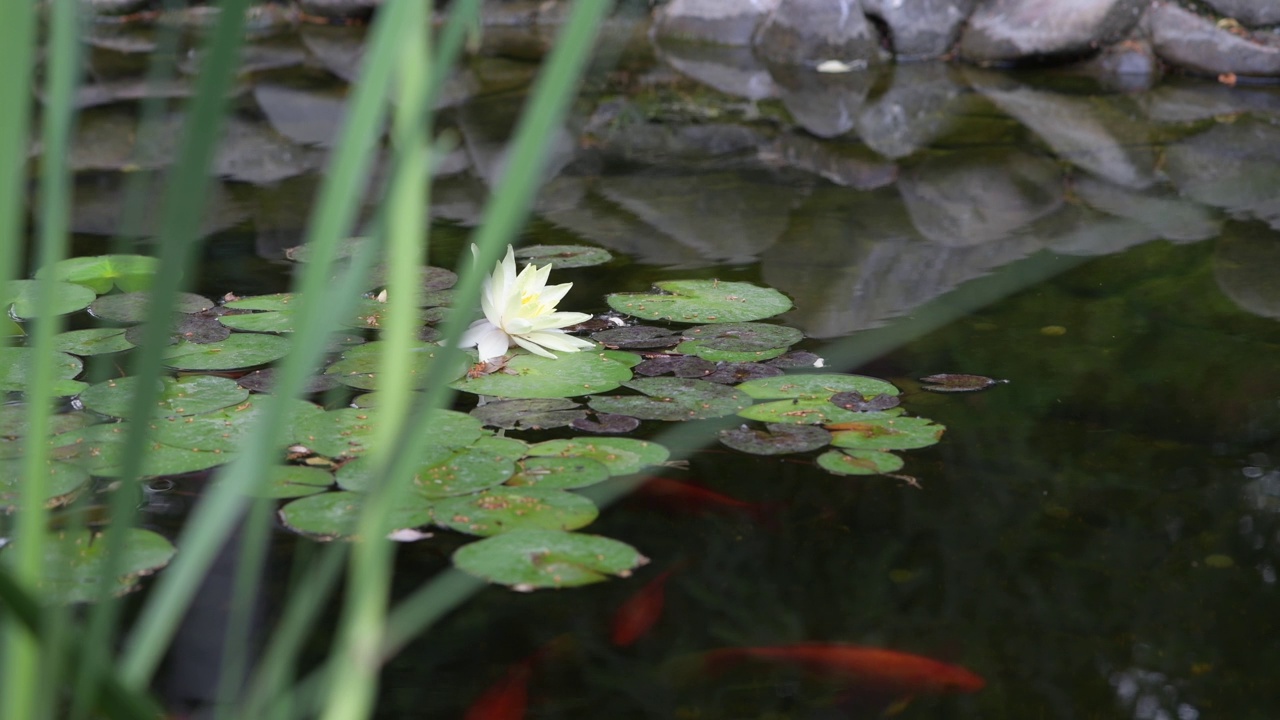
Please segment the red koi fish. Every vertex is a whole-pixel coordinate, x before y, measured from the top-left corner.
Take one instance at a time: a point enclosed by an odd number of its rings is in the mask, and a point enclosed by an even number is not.
[[[618,647],[628,647],[651,630],[660,618],[665,604],[666,584],[675,568],[663,572],[652,580],[621,605],[614,614],[611,626],[611,643]]]
[[[521,720],[525,717],[528,701],[528,687],[535,657],[531,657],[510,666],[505,673],[471,704],[465,715],[465,720]]]
[[[746,513],[760,522],[771,522],[777,509],[771,504],[749,502],[723,494],[697,484],[661,477],[654,477],[647,480],[636,489],[636,496],[670,508],[695,513],[735,510]]]
[[[710,651],[703,656],[706,667],[714,673],[745,661],[771,662],[798,666],[814,673],[859,681],[904,694],[924,694],[967,693],[979,691],[987,684],[983,678],[965,668],[909,653],[837,643],[801,643],[793,645],[749,648],[726,648]]]

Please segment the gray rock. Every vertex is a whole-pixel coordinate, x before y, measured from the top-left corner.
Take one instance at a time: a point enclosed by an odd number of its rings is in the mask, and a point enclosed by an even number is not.
[[[1150,190],[1141,193],[1093,178],[1082,176],[1074,180],[1072,187],[1077,197],[1094,209],[1142,224],[1158,237],[1175,242],[1193,242],[1216,237],[1221,229],[1221,223],[1214,213],[1204,206],[1166,191]]]
[[[1045,57],[1082,55],[1123,37],[1138,23],[1147,0],[989,0],[975,9],[961,35],[959,49],[962,58],[975,63],[1004,63]]]
[[[947,53],[956,42],[962,25],[972,11],[976,0],[862,0],[862,7],[865,14],[879,18],[890,29],[892,50],[897,59],[914,60],[937,58]]]
[[[283,138],[263,123],[251,123],[232,117],[227,120],[223,135],[216,149],[212,170],[216,174],[227,179],[255,184],[269,184],[319,168],[323,158],[319,151],[301,147]]]
[[[663,43],[655,47],[658,56],[678,72],[726,94],[754,101],[775,97],[778,91],[771,74],[749,48],[679,43]]]
[[[1280,76],[1280,38],[1270,34],[1249,34],[1241,36],[1217,25],[1212,19],[1203,17],[1168,2],[1160,2],[1150,8],[1146,22],[1155,52],[1166,62],[1191,71],[1210,75],[1233,74],[1251,76]]]
[[[1156,232],[1139,222],[1110,215],[1079,204],[1067,204],[1060,210],[1037,224],[1032,231],[1041,237],[1047,249],[1062,255],[1092,257],[1113,254],[1158,238]]]
[[[808,131],[819,137],[828,138],[840,136],[852,129],[871,88],[879,77],[879,73],[867,71],[833,74],[819,73],[806,68],[778,66],[772,72],[782,102],[795,120]]]
[[[275,131],[301,145],[331,146],[341,123],[345,101],[345,93],[308,88],[298,88],[264,82],[256,85],[253,91],[254,99]]]
[[[1014,232],[1055,211],[1062,205],[1064,192],[1061,171],[1057,163],[1049,159],[1009,150],[969,150],[932,156],[905,170],[897,186],[913,223],[921,235],[944,247],[968,247],[1008,239]]]
[[[956,107],[968,90],[960,84],[953,68],[943,63],[896,64],[889,72],[890,81],[888,89],[866,104],[855,120],[856,132],[868,146],[885,157],[894,158],[907,157],[946,132],[955,121]]]
[[[1193,79],[1168,78],[1157,87],[1135,98],[1150,120],[1160,123],[1188,123],[1247,112],[1280,116],[1280,96],[1265,88],[1232,87],[1217,83],[1209,83]]]
[[[1267,123],[1241,118],[1233,123],[1217,125],[1204,133],[1167,145],[1165,156],[1165,171],[1173,184],[1189,199],[1226,210],[1235,219],[1258,219],[1280,229],[1280,139],[1280,128]]]
[[[734,46],[748,46],[764,18],[778,7],[780,0],[673,0],[656,11],[652,28],[654,38],[670,38],[713,43]]]
[[[159,172],[146,175],[135,173],[118,173],[107,175],[96,175],[83,181],[77,180],[70,220],[71,232],[107,236],[123,235],[148,237],[156,235],[160,230],[166,173]],[[204,237],[237,225],[248,217],[248,211],[227,192],[227,188],[222,183],[211,181],[206,195],[203,216],[198,219],[197,236]],[[129,191],[131,182],[143,182],[146,189],[141,195],[142,205],[139,215],[128,218],[136,225],[125,227],[126,212],[132,210],[127,201],[131,196]]]
[[[146,170],[167,167],[175,160],[185,116],[179,113],[168,113],[142,129],[136,109],[124,104],[90,109],[80,114],[72,136],[68,164],[73,171],[94,170]]]
[[[883,61],[887,56],[881,48],[878,34],[862,12],[859,0],[782,0],[779,6],[763,23],[756,38],[755,47],[758,54],[770,62],[785,65],[815,65],[827,60],[836,60],[863,67]]]
[[[1074,64],[1069,68],[1072,72],[1094,78],[1109,88],[1128,93],[1136,93],[1152,89],[1163,76],[1162,64],[1148,40],[1142,35],[1134,33],[1121,42],[1106,46],[1095,56]]]
[[[1207,4],[1222,15],[1233,18],[1245,25],[1258,26],[1280,24],[1280,5],[1273,0],[1204,0]]]

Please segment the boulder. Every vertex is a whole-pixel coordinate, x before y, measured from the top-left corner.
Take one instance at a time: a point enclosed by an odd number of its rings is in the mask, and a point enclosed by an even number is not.
[[[880,62],[887,56],[881,48],[878,33],[863,14],[859,0],[782,0],[777,8],[764,22],[756,38],[755,47],[758,55],[770,62],[783,65],[816,65],[827,60],[838,60],[859,69]]]
[[[775,67],[772,74],[782,101],[794,120],[815,136],[826,138],[837,137],[851,130],[867,96],[879,77],[879,73],[857,72],[830,74],[814,72],[806,68],[792,67]]]
[[[658,57],[680,73],[723,93],[755,101],[777,96],[778,90],[767,68],[748,48],[679,42],[655,44],[655,49]]]
[[[1160,2],[1151,8],[1145,21],[1155,52],[1168,63],[1193,72],[1213,75],[1280,76],[1280,38],[1267,34],[1236,33],[1215,23],[1212,19],[1201,16],[1170,3]]]
[[[917,60],[937,58],[947,53],[956,42],[961,26],[973,10],[976,0],[862,0],[863,12],[882,21],[889,31],[892,51],[898,59]]]
[[[1167,145],[1165,155],[1165,171],[1173,185],[1186,197],[1194,201],[1222,209],[1235,220],[1258,219],[1280,230],[1280,195],[1275,191],[1280,185],[1280,129],[1267,122],[1253,119],[1240,119],[1232,123],[1217,124],[1206,131]]]
[[[780,0],[673,0],[656,11],[652,28],[653,37],[688,40],[735,46],[748,46],[758,27],[768,14],[778,7]]]
[[[953,126],[959,113],[957,106],[972,96],[957,78],[955,68],[945,63],[911,63],[892,66],[889,87],[866,104],[855,120],[857,133],[869,148],[888,158],[903,158],[913,154]]]
[[[1252,26],[1275,25],[1280,23],[1280,4],[1272,0],[1204,0],[1207,4],[1220,14],[1237,20],[1245,25]]]
[[[1076,56],[1090,53],[1100,47],[1122,38],[1140,21],[1146,0],[990,0],[975,10],[961,36],[959,48],[962,59],[981,64],[1008,63],[1058,56]]]

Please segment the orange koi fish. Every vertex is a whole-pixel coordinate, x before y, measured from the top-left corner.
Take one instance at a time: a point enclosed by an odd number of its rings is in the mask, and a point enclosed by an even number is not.
[[[666,584],[674,569],[668,569],[656,577],[632,596],[618,608],[613,617],[610,637],[612,644],[618,647],[628,647],[651,630],[661,616],[665,602]]]
[[[744,512],[761,522],[767,522],[772,519],[776,508],[769,503],[753,503],[726,495],[696,484],[663,477],[651,477],[635,490],[638,497],[655,502],[669,508],[695,513],[734,510]]]
[[[974,693],[985,686],[985,680],[967,669],[910,653],[838,643],[800,643],[792,645],[748,648],[726,648],[710,651],[703,656],[706,667],[715,673],[745,661],[771,662],[799,666],[813,673],[859,681],[904,694]]]
[[[471,704],[465,715],[465,720],[521,720],[525,717],[528,701],[528,687],[535,657],[530,657],[509,667],[505,673]]]

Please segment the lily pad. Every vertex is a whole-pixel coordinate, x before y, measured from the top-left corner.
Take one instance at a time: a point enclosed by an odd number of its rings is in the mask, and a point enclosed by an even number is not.
[[[322,493],[294,500],[284,505],[279,512],[281,520],[289,529],[312,538],[325,541],[351,537],[366,497],[361,493],[339,491]],[[409,498],[391,512],[390,522],[392,531],[409,529],[428,525],[431,521],[431,502],[424,498]]]
[[[564,490],[526,487],[522,488],[504,488],[487,490],[481,493],[439,501],[433,506],[434,522],[438,525],[471,535],[490,536],[521,529],[573,530],[586,526],[596,519],[599,512],[597,506],[587,498]]]
[[[582,457],[594,459],[604,464],[614,476],[636,473],[647,466],[660,464],[668,459],[670,453],[664,446],[651,442],[628,438],[575,438],[546,441],[529,446],[529,456],[571,458]]]
[[[528,399],[506,400],[486,403],[471,410],[470,414],[479,419],[488,426],[506,429],[538,430],[568,426],[574,421],[587,415],[581,405],[563,398],[542,398],[540,399]]]
[[[259,417],[264,414],[269,403],[277,401],[260,394],[248,397],[239,403],[208,412],[198,414],[170,415],[158,418],[152,422],[153,436],[156,440],[176,447],[234,454],[247,442],[250,433],[258,430]],[[308,417],[323,414],[323,410],[315,404],[295,399],[288,399],[286,423],[295,424]]]
[[[52,266],[51,272],[55,279],[85,286],[99,295],[109,292],[115,286],[126,292],[146,290],[159,265],[158,259],[146,256],[127,254],[115,254],[64,259]],[[43,268],[35,274],[37,279],[43,277],[48,271]]]
[[[747,395],[731,387],[696,379],[652,377],[636,379],[624,385],[641,393],[645,396],[594,396],[588,402],[590,407],[599,412],[623,414],[642,419],[674,421],[714,418],[732,414],[748,407],[752,401]]]
[[[0,391],[24,391],[29,388],[31,367],[38,357],[34,349],[25,347],[0,347]],[[69,354],[58,352],[53,354],[54,374],[55,379],[61,381],[54,389],[59,394],[75,394],[84,388],[85,384],[70,380],[83,370],[83,362],[78,358]]]
[[[881,379],[865,376],[846,374],[810,374],[808,375],[790,375],[749,381],[738,386],[739,390],[758,400],[793,398],[826,400],[836,393],[845,392],[858,392],[868,399],[881,394],[898,395],[899,391],[895,386]]]
[[[89,305],[89,312],[98,318],[123,323],[137,323],[147,319],[149,300],[149,292],[129,292],[124,294],[103,295]],[[181,313],[198,313],[214,306],[214,302],[202,296],[189,293],[177,293],[171,311]]]
[[[575,429],[596,434],[624,434],[632,431],[639,427],[641,420],[632,416],[609,413],[595,413],[594,419],[586,418],[575,420],[570,426]]]
[[[674,347],[682,341],[681,337],[671,330],[654,326],[636,325],[637,326],[621,327],[592,333],[590,337],[608,348],[650,349],[661,349]]]
[[[749,428],[745,426],[720,431],[719,439],[722,444],[745,453],[760,455],[773,455],[806,452],[826,446],[831,443],[831,433],[824,429],[807,425],[796,425],[769,423],[764,430]]]
[[[578,586],[603,581],[610,575],[625,577],[648,560],[632,547],[622,542],[598,536],[553,530],[521,529],[466,545],[454,553],[453,562],[459,569],[492,583],[506,585],[517,591],[528,592],[536,589]]]
[[[605,264],[614,258],[607,250],[586,246],[562,245],[534,245],[516,249],[514,255],[521,262],[538,266],[550,265],[557,269],[586,267]]]
[[[249,373],[237,379],[237,384],[250,391],[260,393],[269,393],[273,392],[275,381],[276,368],[263,368]],[[336,378],[326,375],[315,375],[308,377],[304,384],[304,393],[312,394],[321,393],[336,387],[340,384]]]
[[[534,487],[542,489],[574,489],[591,486],[607,480],[610,476],[609,469],[601,462],[585,457],[532,457],[521,460],[517,465],[517,470],[504,484],[513,487]]]
[[[220,342],[206,344],[183,342],[167,347],[163,354],[165,365],[182,370],[231,370],[248,368],[272,362],[286,355],[291,345],[289,340],[280,336],[252,333],[237,333]]]
[[[895,417],[887,413],[862,413],[839,408],[825,399],[803,399],[781,400],[757,404],[738,413],[740,417],[765,422],[810,425],[825,425],[863,420],[869,417]]]
[[[919,379],[923,382],[928,384],[922,386],[923,390],[942,393],[965,392],[971,392],[981,390],[996,384],[1009,382],[1008,380],[991,378],[979,375],[965,374],[935,374]]]
[[[477,449],[485,449],[513,458],[521,458],[527,455],[529,444],[519,439],[503,436],[485,435],[470,446]]]
[[[824,359],[813,353],[805,351],[793,351],[768,361],[767,364],[771,366],[784,369],[799,368],[819,368],[823,367]]]
[[[76,497],[87,485],[90,479],[90,474],[82,468],[66,462],[51,461],[44,479],[45,487],[45,507],[54,507],[65,505]],[[0,460],[0,513],[12,513],[18,500],[19,486],[24,476],[24,459],[20,457]]]
[[[683,335],[687,339],[676,347],[677,352],[719,362],[757,362],[783,355],[788,347],[803,339],[803,334],[797,329],[784,326],[761,323],[725,323],[721,324],[698,326],[685,331]]]
[[[868,475],[895,472],[903,467],[903,459],[893,453],[879,450],[847,450],[843,451],[831,450],[817,457],[817,464],[829,472],[839,475]]]
[[[645,360],[633,368],[638,375],[655,376],[670,374],[680,378],[705,378],[717,371],[716,363],[695,356],[675,355],[662,355]]]
[[[357,236],[344,239],[339,244],[335,258],[347,258],[357,254],[366,244],[376,241],[370,237]],[[300,245],[286,249],[284,254],[287,259],[294,262],[303,263],[310,261],[313,249],[307,245]]]
[[[89,306],[96,297],[94,291],[82,285],[58,281],[54,282],[54,293],[51,306],[39,306],[37,296],[41,282],[36,280],[16,280],[9,283],[4,302],[13,316],[19,319],[31,319],[46,313],[53,315],[61,315],[81,310]]]
[[[442,498],[470,494],[501,485],[514,473],[516,457],[503,450],[471,447],[459,448],[431,447],[423,463],[415,472],[412,482],[422,496],[430,498]],[[369,490],[377,479],[371,474],[372,467],[365,458],[358,458],[343,465],[336,473],[338,483],[343,489],[362,492]]]
[[[291,432],[294,441],[319,454],[331,457],[359,455],[367,449],[367,443],[373,434],[378,412],[377,408],[344,408],[306,416],[296,422]],[[444,448],[463,447],[472,443],[482,435],[481,421],[456,411],[437,411],[429,432],[430,444]]]
[[[559,353],[555,359],[522,353],[515,355],[501,371],[473,378],[465,378],[451,384],[456,389],[477,394],[513,398],[559,398],[591,394],[612,390],[631,378],[631,369],[600,352],[584,351],[576,353]]]
[[[878,412],[887,410],[901,405],[898,396],[884,394],[877,395],[869,399],[865,397],[860,393],[855,391],[835,393],[830,399],[830,402],[843,409],[859,412]]]
[[[43,562],[44,574],[37,596],[46,604],[66,604],[88,602],[97,599],[101,588],[102,573],[106,564],[105,545],[99,534],[92,535],[86,530],[79,529],[60,532],[46,540]],[[119,573],[109,589],[109,594],[117,596],[125,594],[137,588],[140,577],[150,574],[167,565],[175,552],[173,545],[165,538],[151,531],[135,528],[127,530],[123,551],[111,559]],[[8,561],[10,556],[0,553],[0,559]]]
[[[662,293],[621,293],[608,295],[606,301],[615,310],[645,319],[693,323],[743,323],[770,317],[784,312],[792,307],[791,301],[779,291],[742,282],[724,282],[712,280],[678,280],[655,283]]]
[[[27,421],[27,406],[23,403],[11,403],[0,406],[0,437],[15,439],[27,437],[29,428]],[[54,435],[88,426],[96,422],[95,418],[87,413],[79,412],[54,414],[50,419],[50,434]]]
[[[125,330],[121,328],[92,328],[88,329],[67,331],[55,336],[53,342],[56,350],[81,356],[89,356],[113,353],[133,348],[134,344],[125,338]]]
[[[704,377],[705,381],[731,385],[735,385],[752,380],[784,375],[784,371],[780,368],[761,363],[751,362],[741,362],[739,363],[721,363],[713,373]]]
[[[866,450],[898,450],[925,447],[938,443],[946,428],[925,418],[912,417],[876,417],[861,421],[839,423],[839,430],[832,435],[832,445],[836,447]]]
[[[161,386],[156,402],[158,415],[191,415],[222,409],[245,401],[249,395],[248,391],[238,386],[233,379],[203,375],[193,375],[180,378],[163,377],[155,381]],[[104,381],[91,386],[81,393],[78,400],[86,409],[114,417],[124,417],[129,414],[133,396],[137,390],[139,379],[135,376]]]
[[[220,323],[218,317],[202,313],[197,314],[179,314],[169,336],[174,343],[183,341],[201,344],[208,344],[222,341],[230,338],[231,330]],[[141,333],[143,326],[133,326],[126,331],[126,338],[131,342],[141,344],[142,340]]]
[[[378,341],[357,346],[344,351],[341,359],[330,365],[324,372],[347,386],[363,390],[376,390],[382,353],[386,347],[385,343]],[[428,370],[441,354],[441,347],[427,343],[422,343],[413,347],[415,363],[409,373],[413,380],[413,387],[420,389],[425,387]],[[467,369],[466,356],[461,356],[446,376],[450,381],[463,376]]]
[[[334,475],[323,468],[300,466],[279,466],[272,469],[266,485],[255,490],[253,494],[259,497],[282,499],[304,497],[324,492],[334,484]]]

